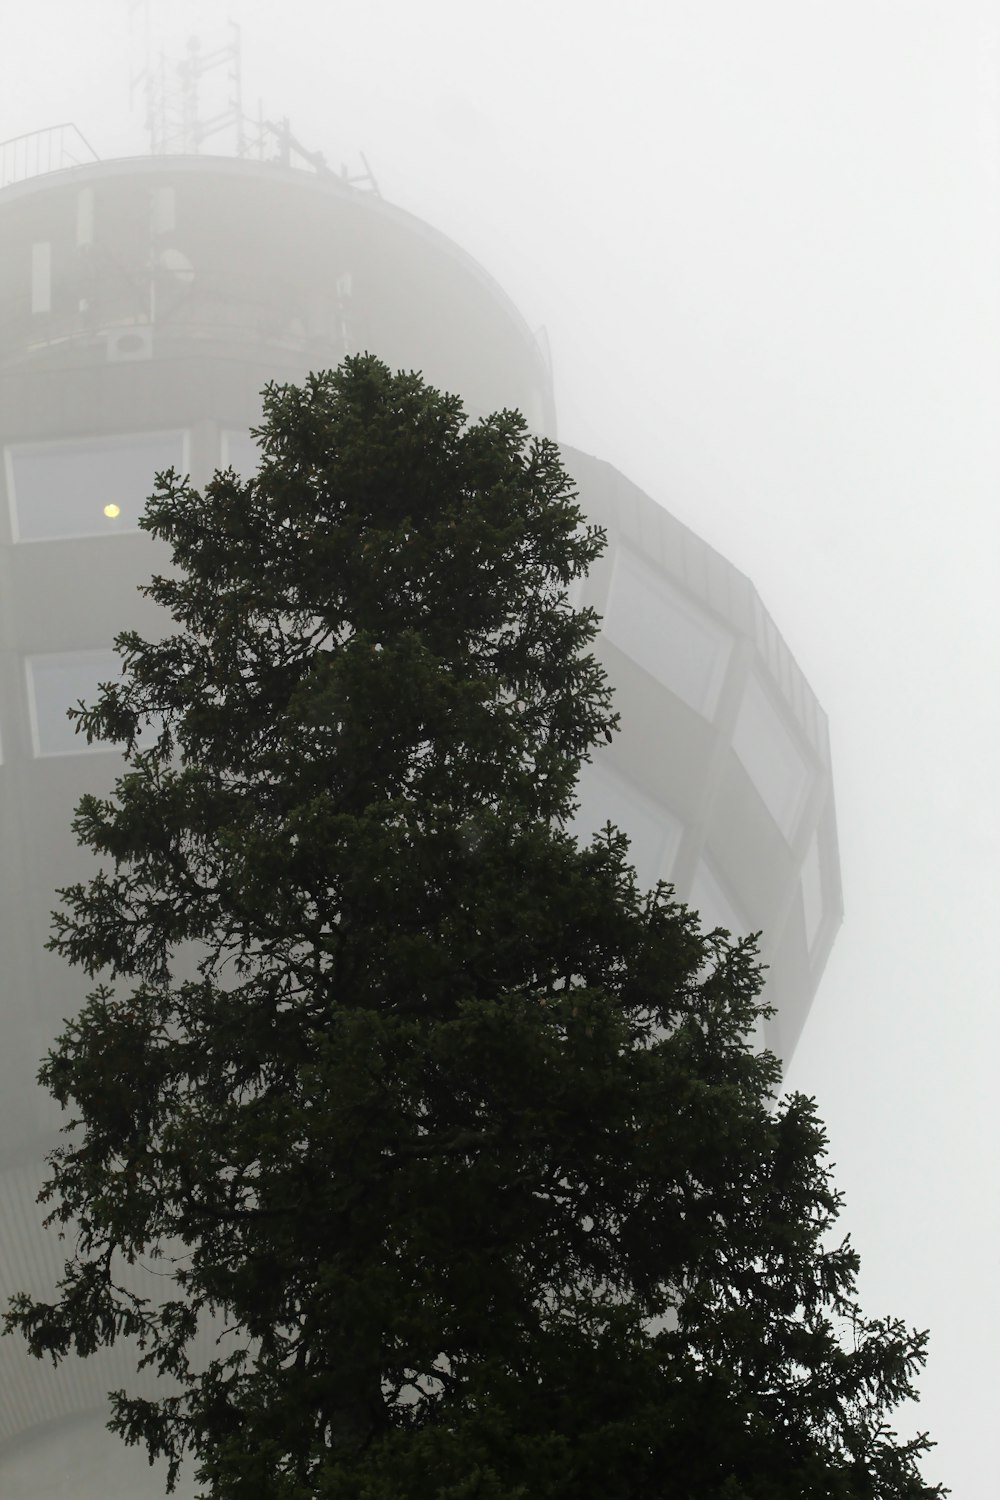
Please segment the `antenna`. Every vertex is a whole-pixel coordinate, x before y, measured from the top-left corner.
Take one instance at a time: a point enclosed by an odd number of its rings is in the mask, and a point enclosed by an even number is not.
[[[137,91],[141,89],[145,97],[146,128],[151,141],[153,137],[153,127],[151,109],[151,94],[149,82],[152,70],[150,16],[150,0],[127,0],[130,58],[134,56],[137,23],[141,22],[142,34],[142,50],[141,61],[137,67],[133,64],[129,79],[129,110],[134,111]]]
[[[170,66],[162,47],[154,55],[151,24],[151,0],[128,0],[130,31],[134,37],[141,21],[143,61],[130,77],[130,106],[134,108],[136,92],[141,90],[145,101],[145,123],[151,155],[197,155],[206,141],[227,132],[230,149],[237,157],[276,161],[290,167],[292,160],[319,173],[332,172],[322,153],[308,150],[292,133],[288,118],[278,122],[267,118],[259,101],[256,120],[244,114],[243,98],[241,27],[230,21],[231,39],[227,44],[205,53],[197,36],[189,37],[182,60]],[[381,197],[373,172],[362,153],[363,172],[352,176],[343,164],[338,176],[352,186],[363,186]],[[218,87],[220,74],[225,76],[225,91]],[[215,113],[206,113],[214,102]]]
[[[151,154],[198,154],[206,140],[228,131],[237,156],[247,154],[242,103],[242,72],[240,27],[231,22],[232,38],[228,44],[206,53],[202,49],[200,39],[195,35],[188,40],[183,58],[171,68],[161,48],[155,63],[149,58],[139,77],[146,95],[147,127]],[[205,82],[215,83],[222,73],[228,86],[221,97],[217,86],[206,102]]]

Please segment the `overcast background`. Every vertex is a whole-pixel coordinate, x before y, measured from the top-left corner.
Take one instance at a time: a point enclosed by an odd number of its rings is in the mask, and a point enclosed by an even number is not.
[[[998,1209],[998,790],[998,268],[1000,264],[1000,12],[983,0],[425,0],[151,1],[152,42],[175,60],[193,33],[206,53],[231,41],[230,18],[242,23],[244,106],[289,119],[304,145],[358,171],[363,150],[385,197],[425,218],[482,261],[551,344],[561,438],[611,461],[750,575],[829,715],[847,917],[787,1082],[817,1097],[846,1204],[842,1220],[862,1255],[861,1296],[869,1315],[896,1314],[932,1333],[920,1408],[900,1414],[902,1432],[927,1427],[938,1441],[924,1468],[962,1500],[996,1500],[1000,1225]],[[0,65],[0,139],[72,119],[102,157],[145,152],[142,91],[130,111],[129,80],[143,65],[143,0],[41,0],[5,13]],[[218,105],[223,78],[205,90],[206,114]]]

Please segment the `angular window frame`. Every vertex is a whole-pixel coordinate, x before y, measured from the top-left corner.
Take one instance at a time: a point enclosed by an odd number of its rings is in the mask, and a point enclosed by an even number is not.
[[[601,624],[601,634],[661,685],[705,719],[714,720],[732,656],[734,641],[732,632],[695,599],[680,590],[673,581],[627,544],[619,542],[614,550],[611,578]],[[662,628],[654,632],[650,616],[659,608]],[[701,670],[693,670],[694,645],[700,646]],[[658,642],[675,642],[673,658],[670,647],[658,649]]]
[[[250,433],[249,429],[222,428],[220,432],[220,469],[225,470],[231,466],[243,481],[247,480],[255,475],[259,463],[260,451]],[[238,443],[247,442],[256,449],[257,459],[252,474],[247,474],[233,462],[233,456],[231,450],[234,440]]]
[[[707,919],[700,924],[706,934],[717,928],[728,930],[732,939],[737,941],[748,935],[753,929],[727,881],[720,876],[710,856],[703,852],[698,861],[691,882],[690,892],[686,899],[691,909]]]
[[[757,672],[751,672],[746,682],[734,725],[732,739],[733,751],[786,842],[791,844],[815,781],[816,767],[790,709],[768,687]],[[790,771],[798,774],[797,786],[791,787]]]
[[[72,459],[111,452],[140,451],[144,444],[179,444],[180,463],[172,463],[182,475],[190,472],[191,452],[190,429],[171,428],[158,431],[106,434],[102,436],[6,444],[3,450],[3,457],[11,540],[16,546],[136,534],[145,501],[153,487],[154,473],[172,465],[166,464],[150,468],[145,492],[133,518],[127,520],[95,518],[93,525],[72,524],[65,529],[54,530],[41,534],[26,534],[23,519],[19,514],[17,462],[19,458],[50,454],[56,458]]]
[[[64,717],[66,743],[43,745],[43,726],[54,710],[49,705],[49,711],[40,718],[39,678],[46,668],[94,667],[95,671],[86,675],[80,686],[66,702],[64,711],[82,699],[89,708],[96,702],[99,683],[122,679],[124,666],[117,652],[111,647],[71,651],[33,653],[25,657],[24,664],[32,759],[51,759],[82,755],[107,754],[122,754],[122,744],[103,741],[88,743],[85,736],[68,717]],[[144,746],[151,743],[158,728],[150,724],[140,737],[139,744]]]
[[[627,861],[635,867],[640,888],[651,890],[658,880],[671,881],[685,832],[685,825],[673,811],[657,803],[614,766],[600,760],[592,760],[583,764],[573,799],[581,805],[566,827],[582,843],[588,843],[608,820],[631,838]],[[595,806],[608,810],[594,830],[587,828],[587,813]],[[631,813],[632,830],[613,815],[620,812],[621,803]]]

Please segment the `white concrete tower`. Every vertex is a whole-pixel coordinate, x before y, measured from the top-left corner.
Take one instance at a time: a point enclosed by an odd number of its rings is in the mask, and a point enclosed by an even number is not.
[[[60,1121],[34,1080],[40,1058],[90,986],[44,949],[55,888],[85,876],[90,862],[69,831],[73,808],[83,792],[110,793],[120,758],[75,736],[64,710],[118,670],[111,639],[126,627],[153,634],[166,624],[136,590],[167,558],[136,524],[155,471],[173,465],[201,485],[218,465],[252,468],[251,428],[265,382],[294,380],[364,348],[464,397],[471,414],[518,406],[536,431],[554,435],[554,404],[548,363],[516,310],[483,269],[431,227],[327,171],[236,158],[160,155],[34,173],[0,191],[0,942],[5,969],[0,1000],[0,1303],[15,1289],[52,1292],[63,1250],[33,1201]],[[564,449],[586,513],[607,528],[610,546],[579,594],[604,616],[598,649],[616,687],[623,733],[587,770],[581,786],[581,827],[615,821],[630,834],[641,880],[670,879],[707,921],[740,933],[760,929],[776,1016],[765,1039],[788,1061],[842,916],[826,718],[749,580],[654,501],[602,461]],[[17,1338],[0,1341],[0,1495],[5,1499],[141,1500],[164,1493],[163,1474],[104,1431],[107,1389],[133,1383],[129,1351],[53,1368],[30,1361]]]

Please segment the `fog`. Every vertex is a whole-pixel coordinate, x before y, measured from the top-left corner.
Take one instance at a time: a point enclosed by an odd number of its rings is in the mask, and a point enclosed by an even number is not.
[[[147,151],[142,74],[163,46],[176,59],[193,32],[207,53],[241,29],[244,108],[289,122],[302,144],[359,173],[367,160],[383,195],[451,236],[497,279],[552,349],[560,438],[610,461],[750,576],[830,718],[846,917],[787,1082],[817,1098],[846,1203],[842,1221],[862,1256],[862,1307],[932,1330],[920,1408],[901,1414],[901,1431],[927,1428],[938,1443],[923,1468],[963,1500],[991,1500],[995,1487],[998,1203],[997,981],[992,939],[998,902],[998,444],[1000,204],[1000,18],[986,0],[853,0],[804,6],[800,0],[512,1],[500,8],[458,0],[370,0],[364,5],[171,3],[42,0],[6,23],[0,63],[0,140],[72,119],[103,158]]]

